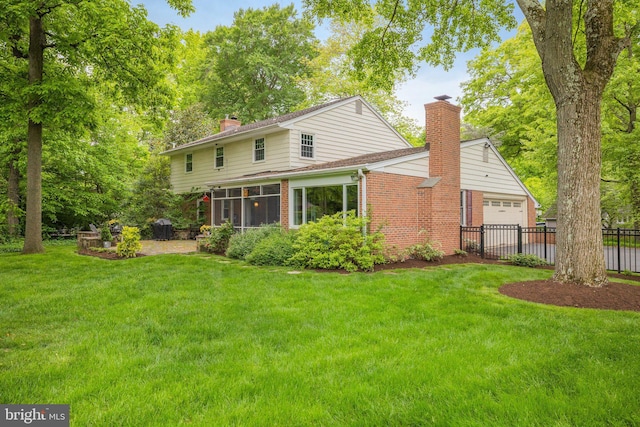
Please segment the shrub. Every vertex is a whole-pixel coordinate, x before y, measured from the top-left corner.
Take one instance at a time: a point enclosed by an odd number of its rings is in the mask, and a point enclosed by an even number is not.
[[[102,241],[105,242],[111,242],[113,239],[112,233],[111,233],[109,228],[108,225],[104,225],[101,229],[100,236]]]
[[[468,239],[464,239],[465,246],[465,250],[468,252],[479,252],[480,250],[480,246],[478,242],[474,240],[470,239],[466,238]]]
[[[122,241],[117,244],[116,252],[118,256],[127,258],[131,258],[136,256],[137,252],[141,250],[142,246],[140,242],[140,230],[136,227],[132,227],[124,226],[121,235]]]
[[[254,249],[258,243],[272,234],[280,233],[281,229],[279,224],[270,224],[268,225],[263,225],[258,228],[249,229],[243,233],[238,233],[231,236],[226,253],[227,257],[238,259],[245,259]]]
[[[418,244],[413,245],[407,248],[407,253],[409,257],[416,259],[427,261],[436,261],[441,260],[444,255],[443,251],[435,247],[437,243],[426,241],[424,243]]]
[[[383,249],[384,236],[380,232],[370,233],[363,236],[362,230],[369,221],[365,218],[357,217],[354,211],[349,211],[346,215],[339,213],[332,215],[327,215],[314,222],[310,222],[300,227],[293,245],[295,252],[290,261],[292,264],[310,268],[331,269],[344,269],[351,272],[359,270],[371,271],[375,264],[380,264],[384,262]]]
[[[461,249],[454,249],[454,254],[461,257],[465,257],[469,254],[467,252]]]
[[[201,244],[201,248],[208,252],[212,253],[223,254],[227,249],[231,238],[235,232],[233,225],[228,221],[227,221],[219,227],[210,228],[210,236],[204,239]],[[200,228],[202,231],[205,226]]]
[[[531,254],[513,254],[508,257],[508,259],[511,263],[518,266],[531,267],[545,266],[549,264],[544,260],[535,255]]]
[[[246,261],[254,265],[269,265],[280,266],[289,265],[289,261],[295,252],[293,245],[296,239],[294,232],[281,232],[279,233],[273,233],[258,242],[250,253],[246,257]]]

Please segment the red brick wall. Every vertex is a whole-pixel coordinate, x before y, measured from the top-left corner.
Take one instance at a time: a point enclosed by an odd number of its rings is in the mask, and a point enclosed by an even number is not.
[[[467,208],[470,213],[471,219],[472,220],[467,222],[467,226],[475,227],[479,227],[483,224],[484,220],[483,211],[484,213],[483,201],[484,197],[483,192],[477,191],[467,190],[468,200],[471,199],[470,207],[468,201]]]
[[[419,196],[417,186],[425,179],[423,178],[376,172],[367,173],[367,210],[371,219],[370,230],[375,231],[381,230],[385,235],[386,245],[404,248],[425,239],[417,234],[424,223],[423,215],[424,203],[424,198]]]
[[[527,217],[528,227],[535,227],[536,225],[536,214],[535,205],[533,201],[530,197],[527,197]]]
[[[460,107],[444,101],[437,101],[425,105],[426,129],[426,142],[429,147],[429,177],[441,177],[440,181],[432,188],[430,196],[431,200],[429,238],[440,243],[445,253],[450,255],[459,245],[460,207]],[[429,211],[424,213],[429,216]]]

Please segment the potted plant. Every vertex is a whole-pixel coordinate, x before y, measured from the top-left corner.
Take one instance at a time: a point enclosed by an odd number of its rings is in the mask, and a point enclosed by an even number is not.
[[[103,247],[106,248],[110,248],[112,244],[113,237],[109,228],[107,225],[106,225],[101,228],[101,233],[100,235],[103,242]]]

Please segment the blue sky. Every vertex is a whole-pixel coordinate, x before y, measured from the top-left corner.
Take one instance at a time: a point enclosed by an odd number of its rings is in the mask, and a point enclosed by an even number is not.
[[[460,83],[467,80],[466,64],[478,51],[463,54],[459,54],[453,68],[447,71],[439,67],[435,68],[423,64],[415,78],[402,85],[397,91],[398,98],[408,103],[404,114],[415,119],[420,126],[424,126],[424,104],[432,101],[435,96],[446,94],[456,99],[462,95]],[[174,24],[185,30],[190,28],[202,32],[213,30],[217,25],[232,25],[234,12],[240,9],[252,8],[256,9],[276,3],[278,0],[192,0],[196,11],[186,19],[181,17],[167,5],[166,0],[145,0],[138,2],[143,4],[148,11],[149,19],[162,26],[169,23]],[[302,0],[286,1],[278,2],[282,5],[287,5],[293,3],[300,13],[302,9]],[[316,32],[319,38],[323,38],[322,29]]]

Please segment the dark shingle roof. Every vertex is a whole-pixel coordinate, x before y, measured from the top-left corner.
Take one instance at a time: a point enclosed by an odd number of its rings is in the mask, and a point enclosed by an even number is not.
[[[194,146],[239,134],[268,127],[274,125],[292,120],[304,116],[313,112],[330,106],[353,98],[354,99],[359,97],[357,96],[337,99],[326,103],[290,113],[280,116],[240,126],[226,131],[211,135],[189,143],[181,145],[169,150],[166,150],[165,153]]]
[[[340,168],[344,168],[368,165],[407,156],[425,151],[425,147],[421,146],[376,153],[372,153],[350,158],[292,169],[280,171],[268,171],[240,176],[222,181],[239,181],[243,179],[251,179],[267,177],[277,177],[281,175],[286,175],[309,172],[335,169]]]

